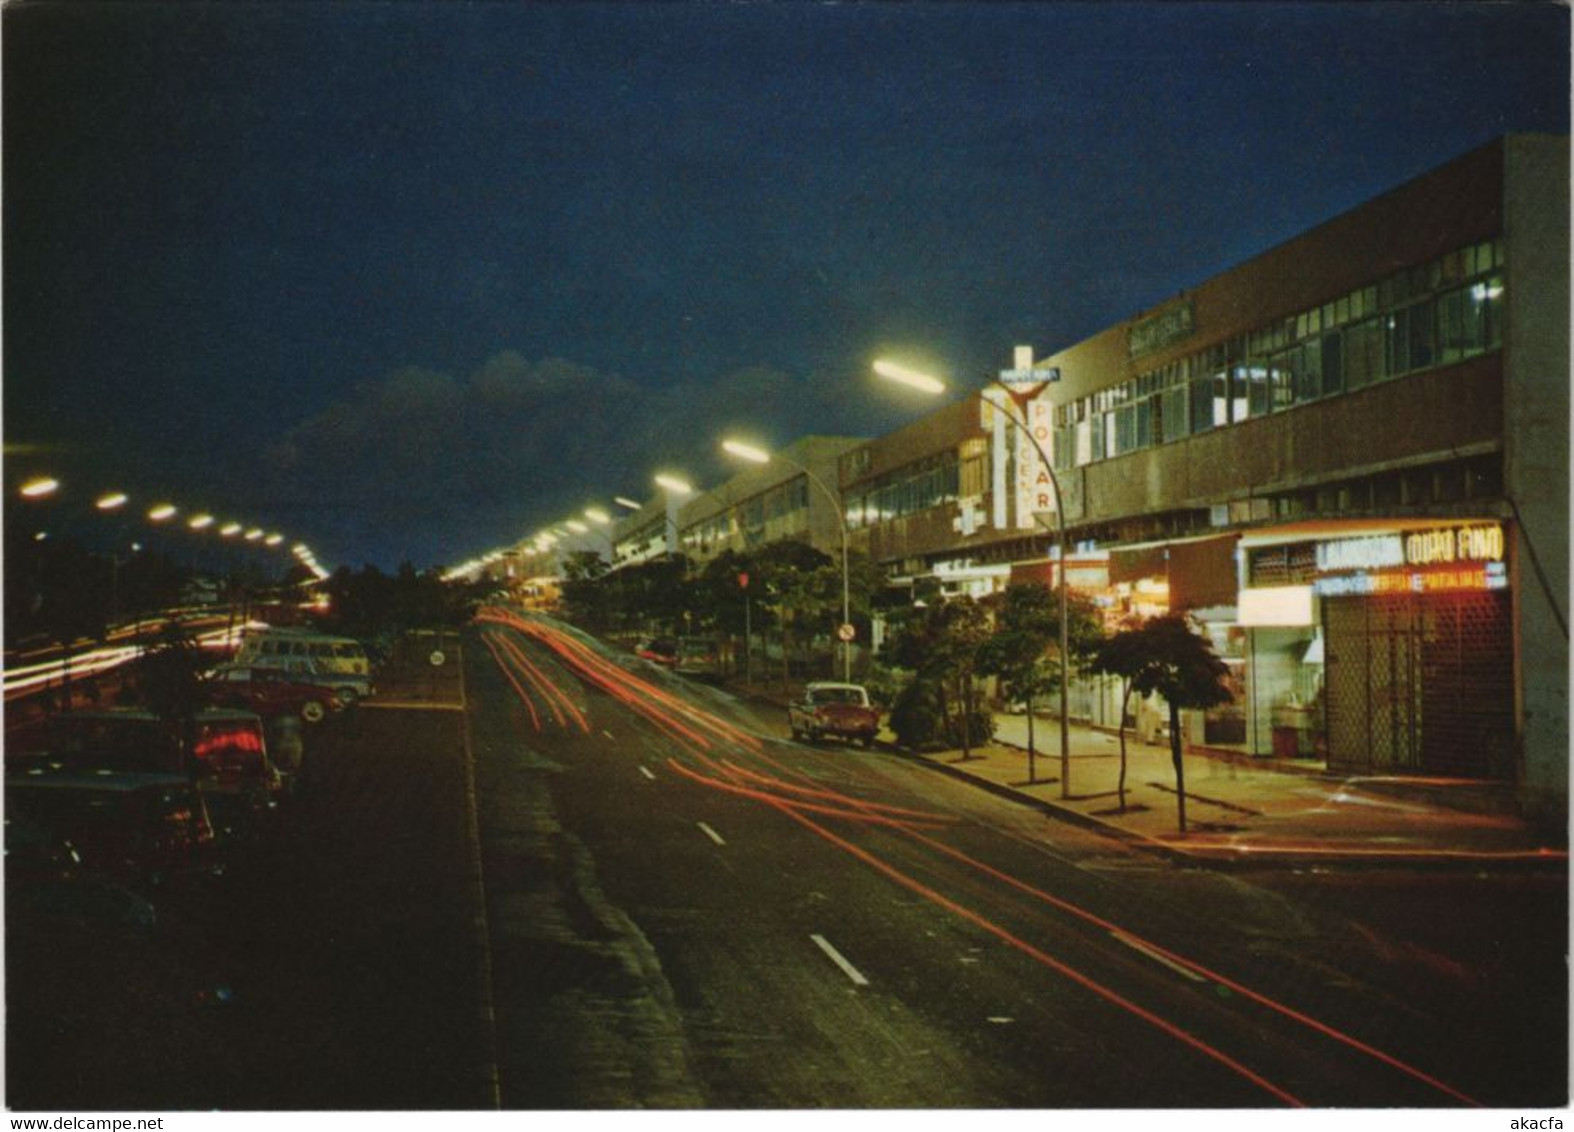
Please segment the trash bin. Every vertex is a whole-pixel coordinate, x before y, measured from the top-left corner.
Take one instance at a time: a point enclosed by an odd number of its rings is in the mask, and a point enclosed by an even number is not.
[[[1283,759],[1294,759],[1299,757],[1299,747],[1298,732],[1296,728],[1292,726],[1274,725],[1272,729],[1272,750],[1274,758]]]

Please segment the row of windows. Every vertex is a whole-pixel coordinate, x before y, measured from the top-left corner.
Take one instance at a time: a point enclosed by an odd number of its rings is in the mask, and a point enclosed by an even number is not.
[[[807,528],[810,486],[807,477],[800,476],[745,501],[741,504],[686,529],[681,537],[685,548],[705,554],[740,535],[746,548],[783,538]]]
[[[916,513],[939,505],[956,501],[960,491],[961,469],[956,451],[950,451],[905,467],[848,496],[846,520],[850,530]]]
[[[1493,242],[1466,249],[1277,324],[1211,347],[1150,373],[1056,408],[1055,451],[1056,468],[1064,470],[1361,388],[1389,378],[1454,362],[1501,347],[1503,310],[1500,242]],[[1417,297],[1421,285],[1446,284],[1485,266],[1487,275]],[[1383,300],[1403,303],[1385,310]]]

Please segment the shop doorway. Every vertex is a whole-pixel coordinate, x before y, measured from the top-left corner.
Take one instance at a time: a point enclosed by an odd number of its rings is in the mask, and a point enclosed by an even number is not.
[[[1502,591],[1440,594],[1406,594],[1325,598],[1323,614],[1327,644],[1325,697],[1329,769],[1380,774],[1421,774],[1496,780],[1512,779],[1513,717],[1513,653],[1508,595]]]

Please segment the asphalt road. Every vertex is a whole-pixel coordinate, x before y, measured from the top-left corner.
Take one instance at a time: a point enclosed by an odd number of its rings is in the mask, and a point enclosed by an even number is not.
[[[803,746],[761,736],[780,728],[716,692],[595,650],[537,622],[532,631],[498,623],[468,649],[467,688],[491,929],[501,1091],[506,1107],[1212,1107],[1562,1104],[1567,1096],[1562,886],[1533,878],[1247,877],[1179,870],[954,782],[895,754]],[[1512,936],[1474,916],[1453,898],[1472,889],[1519,909],[1526,932]],[[1413,941],[1416,913],[1455,922],[1449,955]]]
[[[211,1109],[1044,1108],[1560,1106],[1567,1102],[1566,881],[1537,875],[1186,870],[986,793],[894,753],[786,743],[780,714],[584,643],[549,624],[488,624],[410,654],[372,702],[308,735],[306,786],[266,841],[246,848],[211,890],[155,893],[162,921],[155,937],[105,940],[91,930],[8,936],[7,1103],[14,1109]]]

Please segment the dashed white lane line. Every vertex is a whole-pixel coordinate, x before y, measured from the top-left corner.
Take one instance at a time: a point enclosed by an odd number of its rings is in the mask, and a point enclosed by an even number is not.
[[[643,775],[648,779],[652,781],[656,780],[656,775],[643,765],[638,768]]]
[[[1207,982],[1206,978],[1198,973],[1171,960],[1135,939],[1120,932],[1111,932],[1112,937],[1118,941],[1194,982]]]
[[[601,733],[610,740],[615,740],[614,736],[606,729],[602,729]]]
[[[824,937],[818,934],[811,934],[810,938],[821,950],[857,986],[868,986],[870,981],[856,968]]]
[[[698,828],[710,838],[713,842],[719,846],[723,846],[727,843],[714,829],[704,822],[697,822]]]

